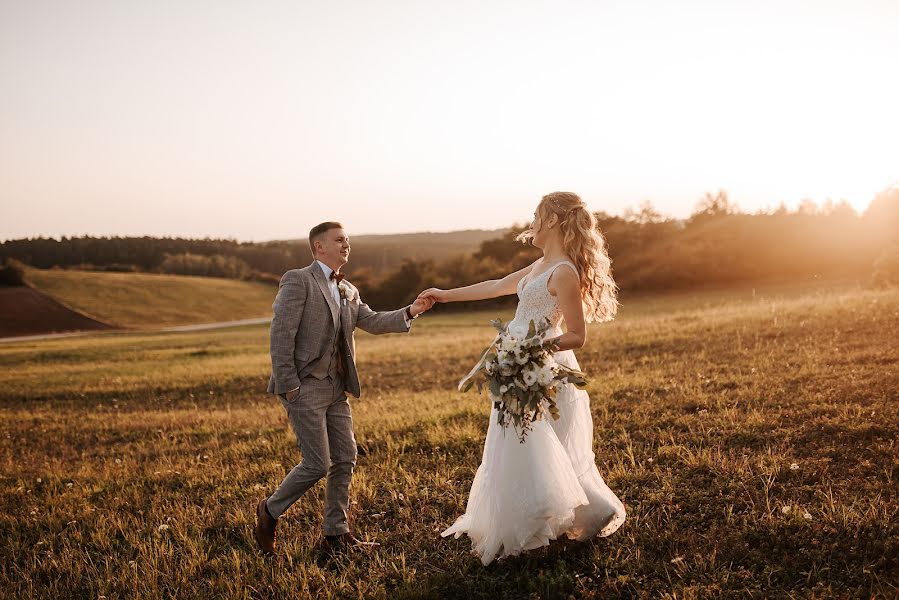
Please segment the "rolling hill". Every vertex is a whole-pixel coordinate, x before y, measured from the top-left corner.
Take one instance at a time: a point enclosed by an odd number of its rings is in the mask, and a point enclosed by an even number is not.
[[[115,327],[135,329],[152,329],[200,323],[219,322],[269,316],[277,288],[272,285],[228,279],[136,273],[121,273],[28,269],[25,278],[35,290],[92,319]]]

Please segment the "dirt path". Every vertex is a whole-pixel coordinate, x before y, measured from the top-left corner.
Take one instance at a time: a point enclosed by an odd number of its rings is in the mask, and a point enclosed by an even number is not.
[[[103,331],[110,332],[124,332],[128,331],[136,333],[179,332],[186,332],[226,328],[269,323],[271,319],[267,317],[221,322],[189,325],[153,330],[128,330],[108,328]],[[74,331],[55,333],[5,337],[0,337],[0,343],[24,342],[46,340],[94,334],[96,330],[90,331]]]
[[[181,332],[196,331],[210,329],[215,329],[248,325],[252,325],[268,323],[271,321],[271,317],[256,318],[230,321],[213,323],[198,324],[179,326],[162,329],[163,332]]]

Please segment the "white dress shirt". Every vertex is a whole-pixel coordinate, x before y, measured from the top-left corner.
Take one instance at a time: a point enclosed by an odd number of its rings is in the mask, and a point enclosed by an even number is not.
[[[316,260],[317,264],[320,266],[324,273],[333,297],[334,297],[336,303],[339,307],[341,303],[340,295],[336,279],[331,279],[331,275],[334,270],[319,260]]]

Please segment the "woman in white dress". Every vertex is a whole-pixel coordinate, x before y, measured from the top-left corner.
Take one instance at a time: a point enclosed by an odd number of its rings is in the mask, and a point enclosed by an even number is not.
[[[498,556],[510,556],[545,545],[563,534],[578,541],[610,535],[625,522],[625,507],[605,483],[596,466],[592,448],[593,430],[588,393],[566,383],[555,396],[561,418],[537,420],[523,444],[514,432],[503,431],[492,409],[481,463],[474,478],[465,511],[442,536],[468,534],[474,552],[486,566]],[[517,293],[519,301],[510,329],[524,335],[531,320],[548,319],[551,327],[547,335],[554,339],[559,349],[554,355],[556,362],[578,369],[579,365],[572,350],[584,346],[587,321],[611,321],[617,310],[617,289],[610,272],[610,261],[593,215],[575,193],[557,192],[544,196],[536,210],[531,226],[517,238],[541,249],[544,255],[532,264],[501,279],[448,290],[430,288],[419,295],[441,302],[473,301]],[[560,328],[563,319],[568,330]]]

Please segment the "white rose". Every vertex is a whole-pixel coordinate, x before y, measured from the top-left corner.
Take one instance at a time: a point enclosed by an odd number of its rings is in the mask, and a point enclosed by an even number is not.
[[[346,299],[349,302],[353,302],[357,297],[357,292],[355,288],[350,284],[342,280],[338,286],[342,297]]]
[[[538,373],[533,370],[529,369],[523,372],[522,377],[526,386],[530,386],[537,382],[538,378]]]
[[[547,386],[551,384],[554,378],[554,374],[552,369],[546,366],[545,366],[539,370],[538,375],[538,379],[539,383],[543,386]]]

